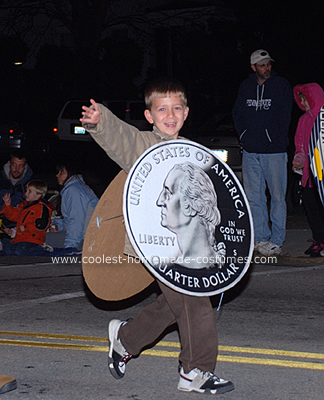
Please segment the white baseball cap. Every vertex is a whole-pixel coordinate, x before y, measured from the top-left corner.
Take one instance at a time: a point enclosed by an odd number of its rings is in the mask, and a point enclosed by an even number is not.
[[[251,65],[258,64],[262,65],[263,64],[268,60],[274,61],[271,57],[269,53],[266,50],[260,49],[252,53],[251,57],[250,58]]]

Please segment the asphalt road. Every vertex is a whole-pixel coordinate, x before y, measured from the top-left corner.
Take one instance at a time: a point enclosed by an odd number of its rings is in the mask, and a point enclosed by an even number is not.
[[[55,264],[51,262],[35,263],[30,259],[30,264],[13,264],[2,259],[0,263],[0,347],[1,373],[14,375],[19,383],[16,390],[2,395],[1,399],[107,400],[128,399],[145,400],[196,399],[204,397],[198,394],[177,391],[179,339],[177,330],[167,333],[156,345],[128,363],[125,379],[116,380],[108,373],[107,362],[108,341],[106,332],[108,321],[113,318],[125,319],[134,316],[156,296],[154,285],[140,295],[123,302],[105,302],[94,297],[84,285],[80,261]],[[324,384],[324,314],[323,296],[324,281],[324,264],[314,264],[282,265],[253,265],[243,281],[225,294],[218,312],[219,296],[212,298],[219,332],[219,358],[216,369],[217,374],[234,382],[236,390],[217,397],[234,400],[319,400],[323,398]]]

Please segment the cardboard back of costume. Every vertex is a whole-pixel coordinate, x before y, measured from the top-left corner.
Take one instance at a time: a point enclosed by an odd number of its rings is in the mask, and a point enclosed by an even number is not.
[[[324,167],[324,105],[320,111],[315,121],[311,134],[309,147],[309,151],[310,165],[319,194],[323,205],[324,205]]]
[[[152,283],[154,279],[145,267],[136,259],[123,254],[126,233],[122,211],[122,204],[123,190],[127,175],[124,171],[121,171],[110,184],[100,199],[89,223],[85,237],[82,255],[82,262],[83,274],[86,284],[94,295],[99,298],[108,301],[119,301],[130,297],[140,292]]]

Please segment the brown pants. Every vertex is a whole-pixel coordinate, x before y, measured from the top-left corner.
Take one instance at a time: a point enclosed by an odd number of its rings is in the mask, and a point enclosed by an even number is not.
[[[162,283],[158,282],[162,293],[156,300],[144,308],[142,312],[134,319],[120,328],[119,337],[122,343],[128,352],[135,356],[139,354],[143,348],[152,345],[168,326],[177,323],[179,329],[181,345],[181,349],[179,360],[183,367],[186,373],[195,368],[199,368],[203,371],[214,371],[218,352],[218,342],[217,333],[213,310],[209,297],[197,297],[182,294],[173,290]]]

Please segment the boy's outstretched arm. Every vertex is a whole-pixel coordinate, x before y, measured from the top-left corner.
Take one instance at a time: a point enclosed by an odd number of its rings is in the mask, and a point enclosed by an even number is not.
[[[93,107],[82,106],[82,113],[83,117],[81,119],[80,117],[80,122],[96,125],[100,120],[100,113],[98,105],[93,99],[89,99]]]

